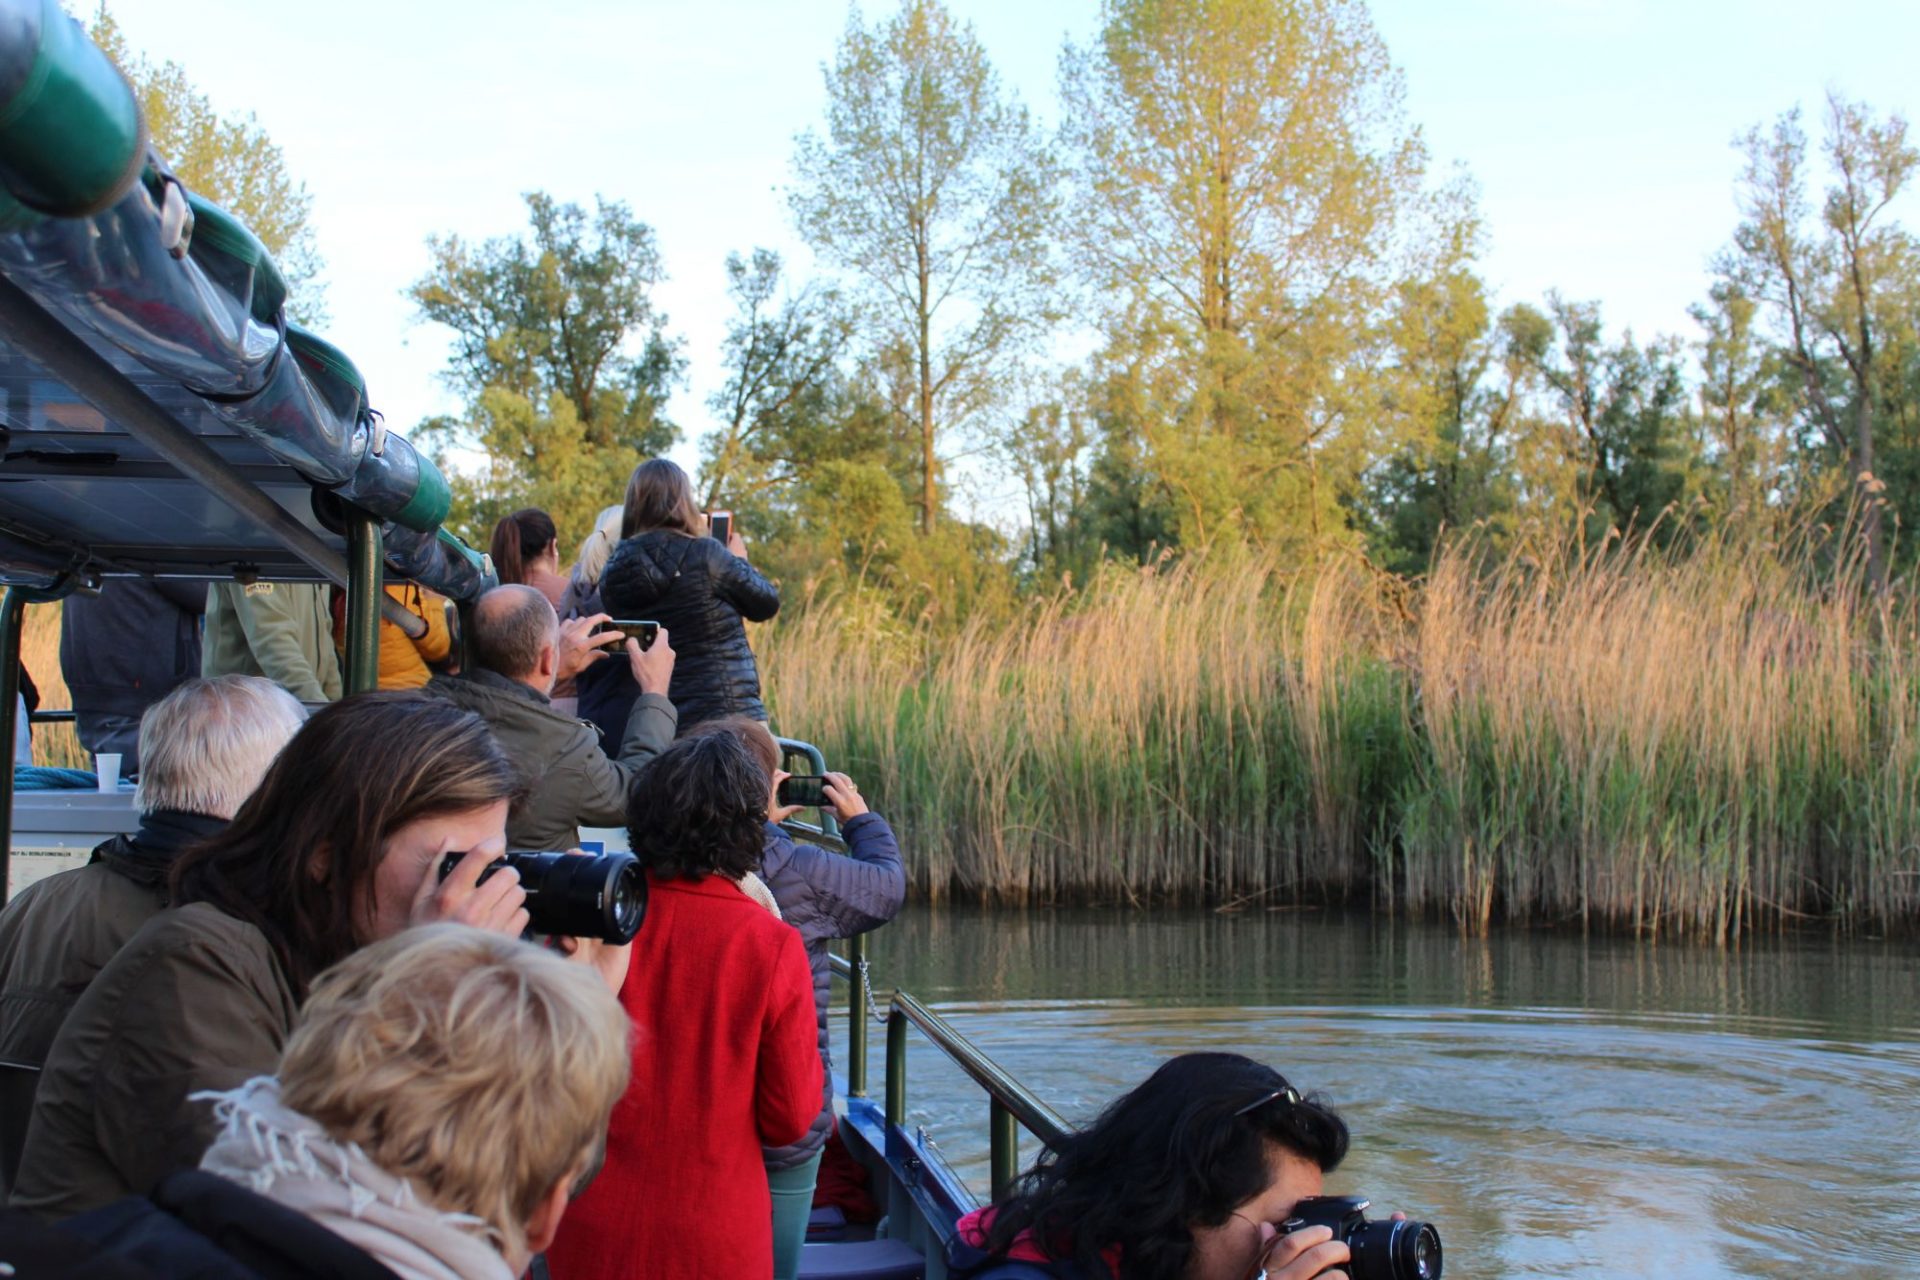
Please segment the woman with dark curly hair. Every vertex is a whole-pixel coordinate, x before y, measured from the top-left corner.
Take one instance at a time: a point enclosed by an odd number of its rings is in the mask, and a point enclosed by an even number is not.
[[[1167,1061],[1140,1085],[1111,1104],[1092,1123],[1043,1152],[1003,1203],[961,1219],[954,1271],[981,1280],[1051,1276],[1090,1280],[1240,1280],[1263,1275],[1274,1280],[1305,1280],[1346,1264],[1349,1251],[1326,1227],[1307,1228],[1277,1239],[1276,1228],[1298,1200],[1322,1194],[1322,1178],[1344,1159],[1350,1138],[1344,1120],[1318,1097],[1303,1097],[1273,1069],[1235,1053],[1191,1053]]]
[[[635,779],[628,810],[631,849],[647,870],[650,903],[619,998],[635,1025],[632,1082],[612,1114],[604,1169],[573,1205],[546,1257],[553,1280],[693,1280],[700,1277],[770,1276],[773,1265],[770,1192],[761,1148],[798,1142],[819,1108],[824,1072],[816,1043],[811,973],[800,935],[766,902],[749,895],[763,851],[770,778],[756,756],[732,733],[684,739],[647,763]]]

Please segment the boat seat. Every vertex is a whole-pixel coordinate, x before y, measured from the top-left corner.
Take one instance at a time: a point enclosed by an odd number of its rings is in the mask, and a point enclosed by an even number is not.
[[[807,1280],[921,1280],[925,1272],[925,1260],[917,1250],[898,1240],[880,1239],[866,1242],[834,1244],[806,1244],[801,1251],[799,1275]]]
[[[848,1222],[844,1213],[839,1207],[830,1205],[812,1208],[809,1219],[806,1238],[809,1242],[838,1242],[844,1240],[848,1233]]]

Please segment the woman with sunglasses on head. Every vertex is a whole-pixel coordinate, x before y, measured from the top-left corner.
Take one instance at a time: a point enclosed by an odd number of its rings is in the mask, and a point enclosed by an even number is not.
[[[1277,1236],[1296,1201],[1322,1195],[1322,1178],[1345,1158],[1350,1134],[1339,1115],[1318,1098],[1302,1097],[1273,1069],[1234,1053],[1192,1053],[1167,1061],[1139,1086],[1110,1104],[1093,1122],[1045,1150],[1005,1201],[961,1219],[949,1273],[977,1280],[1035,1280],[1047,1276],[1088,1280],[1243,1280],[1263,1274],[1273,1280],[1307,1280],[1348,1262],[1348,1249],[1323,1225]]]

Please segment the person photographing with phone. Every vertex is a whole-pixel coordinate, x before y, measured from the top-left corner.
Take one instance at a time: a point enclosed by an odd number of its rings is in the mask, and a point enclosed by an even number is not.
[[[639,768],[673,741],[678,717],[667,695],[677,659],[667,628],[654,625],[650,642],[616,629],[591,632],[611,621],[602,615],[572,621],[564,630],[546,596],[528,585],[509,585],[484,593],[473,610],[472,634],[473,669],[457,677],[436,677],[427,691],[481,716],[521,774],[525,786],[507,818],[508,845],[515,850],[565,850],[579,845],[579,826],[613,826],[624,821],[629,789]],[[628,714],[617,759],[608,759],[592,726],[556,710],[548,699],[566,660],[562,653],[615,644],[633,681],[640,691]]]
[[[755,659],[743,623],[771,620],[779,608],[779,591],[749,563],[746,544],[729,512],[701,513],[684,470],[668,460],[653,459],[636,468],[627,488],[619,544],[612,552],[600,581],[601,607],[614,617],[655,620],[672,635],[679,655],[668,695],[676,710],[681,734],[701,722],[737,715],[764,722],[767,718]]]

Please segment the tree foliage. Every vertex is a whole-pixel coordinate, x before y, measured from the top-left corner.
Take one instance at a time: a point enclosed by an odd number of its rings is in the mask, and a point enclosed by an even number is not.
[[[943,439],[970,426],[996,398],[1009,361],[1027,347],[1052,320],[1052,163],[1024,109],[1003,88],[971,26],[958,23],[938,0],[904,0],[896,14],[869,27],[853,12],[832,65],[824,69],[829,102],[825,135],[805,131],[797,141],[792,209],[815,253],[856,280],[865,296],[871,346],[906,355],[903,377],[888,382],[890,408],[913,426],[920,440],[919,525],[930,534],[939,518]]]
[[[532,504],[550,512],[568,541],[584,537],[599,509],[618,499],[634,466],[673,444],[678,432],[665,415],[666,396],[682,369],[682,359],[651,296],[664,273],[652,230],[621,203],[599,200],[593,213],[538,191],[527,195],[528,232],[471,244],[455,236],[430,238],[428,272],[408,291],[422,318],[443,325],[453,337],[445,379],[468,403],[464,415],[424,423],[421,435],[455,477],[457,522],[473,537],[511,509]]]

